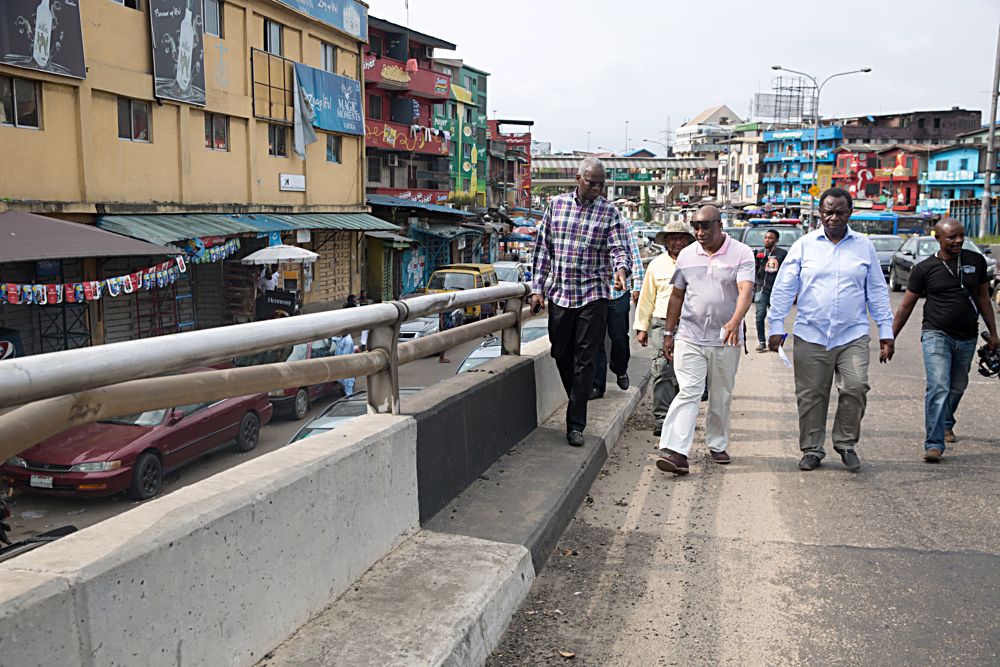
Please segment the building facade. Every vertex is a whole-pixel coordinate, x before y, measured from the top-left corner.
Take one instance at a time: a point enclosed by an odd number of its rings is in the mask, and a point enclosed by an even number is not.
[[[953,200],[977,198],[982,197],[984,191],[985,161],[985,147],[979,144],[966,143],[947,147],[931,152],[927,164],[926,170],[921,171],[919,177],[920,197],[917,211],[946,215]],[[992,183],[995,188],[1000,180],[994,175]]]
[[[519,128],[531,128],[534,122],[530,120],[499,119],[487,121],[487,137],[490,159],[488,189],[492,199],[487,206],[496,207],[504,206],[509,209],[515,207],[532,208],[532,157],[530,151],[532,139],[530,129],[518,132],[505,131],[504,126]]]
[[[454,139],[450,148],[451,172],[451,189],[461,202],[483,207],[487,204],[487,178],[488,172],[487,81],[489,73],[470,66],[459,60],[435,59],[435,69],[452,77],[453,81],[448,101],[435,105],[434,122],[436,127],[449,130]]]

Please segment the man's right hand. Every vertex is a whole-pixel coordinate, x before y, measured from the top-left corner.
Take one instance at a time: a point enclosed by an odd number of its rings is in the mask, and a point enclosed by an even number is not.
[[[643,347],[647,347],[648,343],[648,332],[646,331],[636,330],[636,339],[639,344]]]
[[[673,363],[674,341],[674,336],[664,336],[663,349],[664,356],[669,362]]]
[[[533,293],[529,299],[529,304],[531,307],[532,313],[535,314],[545,309],[544,299],[541,294]]]
[[[779,334],[777,335],[771,335],[768,340],[768,346],[769,350],[773,352],[777,352],[782,345],[782,340],[783,336]]]

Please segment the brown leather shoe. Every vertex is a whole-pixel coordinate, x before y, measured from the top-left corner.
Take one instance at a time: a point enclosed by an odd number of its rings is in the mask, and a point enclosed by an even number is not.
[[[670,472],[676,475],[685,475],[689,473],[688,458],[685,456],[667,449],[663,449],[655,464],[659,470],[666,472]]]
[[[718,464],[727,464],[731,462],[731,458],[729,454],[725,451],[718,452],[716,451],[710,450],[710,454],[713,461]]]
[[[925,450],[924,457],[925,462],[931,463],[935,463],[940,461],[943,453],[941,449],[937,448],[929,448]]]
[[[945,430],[944,437],[944,441],[947,443],[954,443],[958,440],[953,430]]]

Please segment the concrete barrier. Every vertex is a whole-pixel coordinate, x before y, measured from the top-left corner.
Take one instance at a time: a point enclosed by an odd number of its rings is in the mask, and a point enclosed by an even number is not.
[[[375,415],[266,455],[96,525],[0,566],[0,665],[250,665],[324,607],[386,553],[418,529],[415,457],[416,425],[411,418]]]
[[[551,356],[551,349],[548,337],[544,337],[523,345],[521,351],[523,356],[530,358],[535,366],[534,373],[535,380],[536,412],[539,424],[543,423],[567,401],[566,393],[561,381],[555,361]]]

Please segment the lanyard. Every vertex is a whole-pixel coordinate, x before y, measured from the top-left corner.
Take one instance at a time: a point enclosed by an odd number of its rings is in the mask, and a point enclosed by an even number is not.
[[[979,310],[971,296],[964,286],[963,275],[963,266],[961,260],[961,250],[957,257],[957,267],[958,275],[956,275],[947,264],[945,260],[941,258],[939,253],[935,253],[935,255],[942,263],[950,275],[958,280],[960,288],[972,307],[974,312],[978,318]]]

